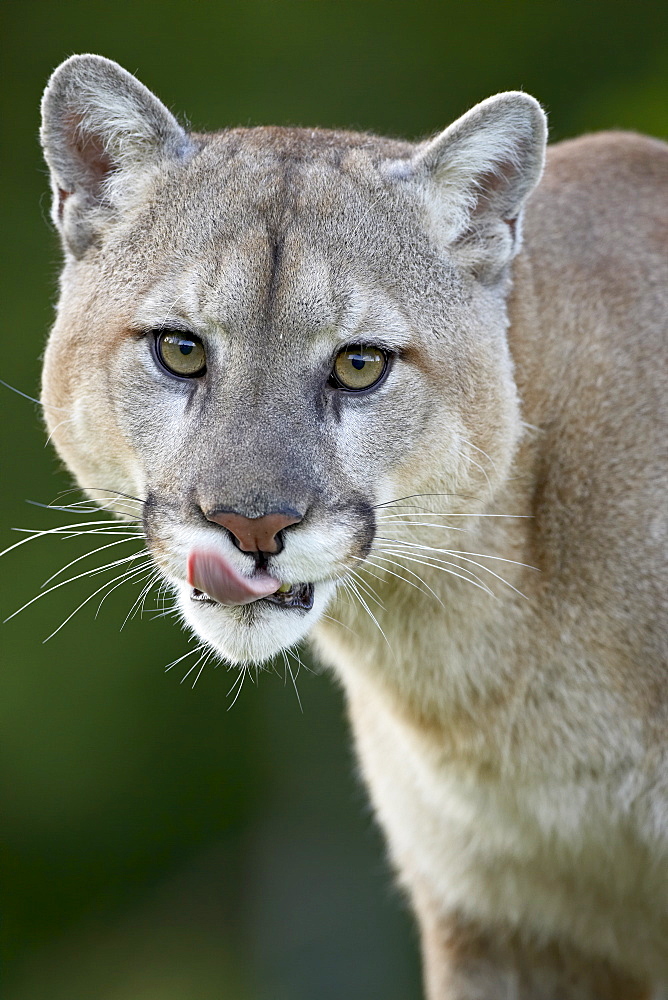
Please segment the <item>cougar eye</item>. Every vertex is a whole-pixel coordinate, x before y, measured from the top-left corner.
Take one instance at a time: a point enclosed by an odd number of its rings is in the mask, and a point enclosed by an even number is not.
[[[367,346],[360,344],[354,344],[344,348],[337,354],[334,364],[330,381],[337,387],[350,391],[359,391],[368,389],[379,383],[383,377],[388,367],[388,355],[380,348]]]
[[[156,353],[161,363],[170,373],[180,377],[191,378],[203,375],[206,369],[206,355],[203,345],[199,339],[188,334],[172,331],[163,331],[156,335]]]

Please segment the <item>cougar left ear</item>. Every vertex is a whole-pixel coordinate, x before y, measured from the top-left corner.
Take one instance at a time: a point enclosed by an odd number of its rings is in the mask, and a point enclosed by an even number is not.
[[[67,248],[77,256],[84,251],[113,208],[116,195],[131,190],[134,178],[149,166],[167,158],[183,159],[194,147],[189,137],[162,103],[133,76],[113,61],[97,55],[78,55],[66,60],[53,73],[43,96],[41,138],[45,157],[51,173],[54,198],[52,215]]]
[[[395,175],[416,181],[424,192],[428,215],[439,242],[461,253],[476,270],[494,274],[516,253],[519,246],[519,223],[524,203],[540,179],[544,163],[547,129],[546,117],[535,98],[521,92],[500,93],[480,103],[433,139],[419,146],[412,160],[394,164]]]

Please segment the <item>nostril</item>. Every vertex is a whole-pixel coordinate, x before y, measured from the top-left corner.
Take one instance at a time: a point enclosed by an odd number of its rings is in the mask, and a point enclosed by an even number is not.
[[[284,528],[299,523],[303,517],[295,511],[282,511],[269,513],[256,518],[249,518],[235,511],[217,509],[205,514],[207,519],[222,526],[228,530],[241,551],[252,553],[277,554],[283,546],[280,534]]]

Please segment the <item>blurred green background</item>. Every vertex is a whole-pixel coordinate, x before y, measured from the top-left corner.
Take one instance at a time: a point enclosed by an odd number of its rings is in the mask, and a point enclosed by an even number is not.
[[[188,666],[163,667],[187,650],[187,639],[172,622],[145,616],[118,630],[138,592],[128,585],[114,592],[95,619],[92,601],[46,645],[41,641],[95,588],[91,581],[62,588],[30,607],[0,630],[0,840],[2,855],[2,997],[6,1000],[271,1000],[409,1000],[420,996],[416,936],[404,904],[392,882],[349,748],[341,696],[330,677],[303,669],[298,679],[303,712],[281,669],[246,685],[230,712],[232,675],[224,665],[206,668],[195,688],[179,683]],[[0,378],[32,395],[38,393],[39,359],[57,292],[58,246],[48,222],[48,184],[37,143],[39,95],[52,68],[73,52],[95,51],[120,61],[197,129],[268,123],[353,127],[416,137],[439,129],[477,101],[501,89],[522,88],[537,96],[549,112],[553,140],[594,129],[624,127],[664,136],[668,130],[668,43],[665,2],[377,2],[373,0],[247,0],[239,2],[3,2],[0,6],[2,90],[2,344]],[[26,499],[49,503],[71,484],[44,440],[38,408],[1,387],[2,548],[16,540],[11,527],[51,528],[67,522],[66,516],[26,505]],[[3,557],[0,608],[3,618],[35,595],[44,579],[83,550],[76,542],[45,538]]]

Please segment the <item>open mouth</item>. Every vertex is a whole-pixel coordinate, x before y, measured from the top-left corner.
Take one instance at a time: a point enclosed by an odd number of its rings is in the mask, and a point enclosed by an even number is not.
[[[289,608],[299,608],[308,612],[313,607],[314,593],[314,587],[312,583],[302,583],[293,585],[285,585],[272,594],[262,599],[280,607]]]
[[[246,576],[224,555],[212,549],[193,549],[188,556],[186,577],[191,588],[191,600],[198,602],[232,607],[248,605],[264,600],[284,609],[295,608],[308,612],[313,607],[314,587],[312,583],[284,583],[260,568],[251,576]]]
[[[259,599],[259,602],[265,601],[285,609],[292,608],[297,608],[308,612],[313,607],[314,595],[314,585],[308,582],[290,585],[285,584],[274,593]],[[215,605],[220,603],[201,590],[193,588],[191,592],[191,600],[200,603]],[[258,603],[257,600],[251,603]]]

